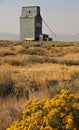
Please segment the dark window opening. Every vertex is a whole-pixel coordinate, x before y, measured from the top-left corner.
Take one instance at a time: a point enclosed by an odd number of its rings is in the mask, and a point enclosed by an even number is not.
[[[30,11],[29,12],[30,14]]]

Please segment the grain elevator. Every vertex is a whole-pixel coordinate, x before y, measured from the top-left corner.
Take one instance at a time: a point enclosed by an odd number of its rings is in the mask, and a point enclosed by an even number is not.
[[[27,7],[22,7],[22,9],[20,19],[20,40],[24,40],[26,37],[26,39],[30,39],[36,41],[42,40],[40,41],[44,40],[48,40],[49,39],[48,35],[44,34],[42,34],[42,18],[40,12],[40,7],[38,6],[29,6]]]

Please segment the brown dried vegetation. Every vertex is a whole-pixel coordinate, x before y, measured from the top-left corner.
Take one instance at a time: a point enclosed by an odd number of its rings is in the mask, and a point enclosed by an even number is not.
[[[79,42],[28,42],[4,41],[0,41],[0,130],[5,130],[13,121],[14,120],[21,117],[21,112],[23,111],[24,107],[23,107],[26,100],[33,99],[43,99],[48,97],[52,97],[58,93],[60,92],[60,90],[64,88],[72,91],[75,93],[79,94]]]

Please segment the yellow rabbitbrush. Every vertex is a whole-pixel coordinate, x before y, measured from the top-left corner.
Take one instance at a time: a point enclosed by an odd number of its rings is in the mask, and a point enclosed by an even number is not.
[[[30,100],[26,102],[25,107],[25,111],[24,109],[23,114],[21,120],[16,121],[10,128],[7,128],[7,130],[78,130],[79,126],[79,96],[76,95],[71,93],[70,91],[66,90],[62,90],[60,94],[56,95],[54,98],[50,99],[46,99],[41,101],[37,100]]]

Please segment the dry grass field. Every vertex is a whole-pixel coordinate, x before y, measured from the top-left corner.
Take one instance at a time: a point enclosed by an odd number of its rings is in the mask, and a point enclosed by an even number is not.
[[[16,119],[21,117],[21,114],[24,108],[24,104],[27,100],[32,99],[43,99],[49,97],[51,98],[60,92],[60,90],[64,88],[72,91],[76,94],[79,94],[79,42],[34,42],[4,41],[0,41],[0,130],[4,130]]]

